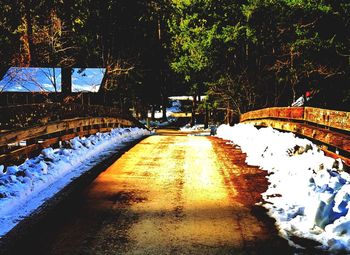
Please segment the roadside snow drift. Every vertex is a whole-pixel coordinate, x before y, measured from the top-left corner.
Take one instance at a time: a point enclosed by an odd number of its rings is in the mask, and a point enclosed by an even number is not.
[[[43,150],[39,156],[27,160],[22,164],[18,166],[9,166],[6,168],[0,164],[0,238],[9,231],[23,218],[29,215],[36,209],[74,179],[115,153],[125,145],[124,142],[135,140],[151,133],[145,129],[133,128],[118,128],[106,133],[98,133],[89,137],[76,137],[57,149],[47,148]]]
[[[262,205],[268,209],[270,216],[276,219],[276,224],[282,236],[288,239],[290,243],[296,245],[291,241],[294,236],[312,239],[321,243],[320,248],[333,252],[345,251],[350,252],[350,175],[344,171],[341,160],[335,160],[324,155],[315,144],[306,139],[297,138],[294,134],[280,132],[271,128],[264,128],[258,129],[251,125],[243,124],[238,124],[233,127],[222,125],[217,129],[217,136],[230,141],[241,147],[242,152],[247,154],[246,162],[250,165],[258,166],[269,173],[268,178],[270,184],[266,192],[262,194],[264,201]]]

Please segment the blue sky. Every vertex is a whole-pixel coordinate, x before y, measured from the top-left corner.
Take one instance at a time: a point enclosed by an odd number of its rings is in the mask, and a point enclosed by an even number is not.
[[[11,67],[0,82],[0,92],[32,92],[39,91],[54,92],[55,90],[54,84],[56,84],[57,93],[61,91],[61,68],[25,68]],[[88,68],[84,69],[74,68],[74,71],[72,75],[72,92],[88,91],[97,92],[100,86],[105,70],[104,68]]]

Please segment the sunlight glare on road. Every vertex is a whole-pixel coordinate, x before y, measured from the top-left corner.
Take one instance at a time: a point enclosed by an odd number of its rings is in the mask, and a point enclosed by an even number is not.
[[[222,176],[221,166],[209,139],[204,137],[186,136],[154,136],[147,139],[136,146],[113,165],[106,171],[118,173],[114,177],[117,184],[112,186],[137,187],[137,193],[146,198],[140,203],[132,204],[131,209],[134,214],[139,215],[137,221],[130,227],[129,236],[133,243],[132,248],[126,254],[136,254],[140,253],[159,254],[173,249],[187,251],[198,250],[198,246],[204,245],[206,251],[209,245],[211,250],[218,251],[242,247],[243,243],[233,212],[243,209],[232,203],[230,197],[234,192],[234,188],[230,188],[232,192],[228,191]],[[235,226],[230,228],[226,226]]]
[[[186,184],[185,189],[187,197],[194,203],[199,203],[204,207],[212,205],[219,202],[219,201],[227,198],[227,193],[223,185],[223,181],[219,171],[213,171],[213,169],[217,169],[215,158],[215,154],[213,150],[211,142],[209,140],[195,139],[190,139],[187,146],[192,149],[186,154],[184,167],[185,175],[185,182]]]
[[[255,188],[247,190],[247,180],[240,176],[244,170],[250,177],[256,170],[229,160],[225,150],[210,138],[169,134],[170,135],[156,135],[146,138],[127,152],[107,169],[99,175],[86,192],[82,201],[82,207],[74,220],[69,222],[60,230],[55,242],[51,244],[52,255],[67,254],[85,254],[87,250],[92,254],[220,254],[268,254],[265,249],[264,253],[254,253],[267,244],[270,228],[259,221],[252,213],[251,207],[245,205],[257,202]],[[243,155],[237,151],[236,157]],[[234,184],[239,179],[238,186]]]

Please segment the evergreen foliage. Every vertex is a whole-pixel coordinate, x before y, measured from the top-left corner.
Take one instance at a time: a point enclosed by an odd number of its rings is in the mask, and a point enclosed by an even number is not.
[[[0,76],[4,75],[9,66],[30,66],[63,67],[67,69],[74,67],[106,67],[107,71],[100,92],[114,93],[117,102],[130,104],[142,110],[151,105],[156,108],[160,105],[166,105],[166,97],[171,94],[209,95],[209,108],[227,108],[238,114],[256,108],[276,106],[288,106],[298,97],[307,91],[313,91],[312,105],[320,107],[349,110],[350,99],[350,3],[346,0],[153,0],[149,1],[109,0],[80,0],[76,1],[60,0],[2,0],[0,6]]]

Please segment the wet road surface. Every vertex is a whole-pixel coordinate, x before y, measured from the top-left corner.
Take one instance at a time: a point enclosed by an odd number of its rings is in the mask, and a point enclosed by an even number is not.
[[[174,133],[165,133],[146,138],[127,152],[105,171],[68,205],[57,211],[56,216],[23,242],[24,246],[17,249],[35,254],[211,254],[291,254],[292,252],[286,241],[278,237],[272,220],[267,217],[263,209],[254,204],[261,200],[260,193],[266,190],[267,182],[262,171],[254,167],[248,167],[244,162],[245,155],[218,138],[194,136],[181,136]]]

